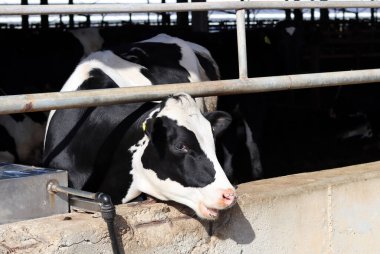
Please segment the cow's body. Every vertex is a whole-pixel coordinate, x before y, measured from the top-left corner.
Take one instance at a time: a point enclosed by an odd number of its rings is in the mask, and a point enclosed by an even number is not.
[[[231,206],[235,200],[235,192],[224,173],[216,157],[212,127],[216,134],[226,128],[230,116],[221,112],[207,113],[208,122],[199,109],[204,107],[202,100],[198,104],[187,94],[180,94],[169,98],[159,104],[151,102],[78,109],[70,109],[51,112],[45,142],[44,159],[46,166],[68,170],[71,184],[76,188],[91,191],[102,191],[110,194],[116,203],[127,202],[138,196],[142,192],[163,200],[173,200],[189,206],[202,218],[212,219],[218,215],[217,210]],[[160,35],[117,51],[103,51],[91,55],[81,63],[63,87],[62,91],[123,87],[209,80],[217,75],[217,68],[207,50],[197,45],[165,35]],[[206,69],[214,71],[206,73]]]

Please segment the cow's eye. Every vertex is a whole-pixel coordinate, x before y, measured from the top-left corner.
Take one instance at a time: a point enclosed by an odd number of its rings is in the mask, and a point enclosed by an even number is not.
[[[187,153],[189,149],[187,145],[183,143],[178,143],[175,145],[175,149],[178,151],[185,153]]]

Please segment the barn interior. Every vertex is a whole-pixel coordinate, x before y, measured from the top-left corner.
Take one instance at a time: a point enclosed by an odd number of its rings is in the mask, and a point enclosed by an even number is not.
[[[357,85],[224,96],[219,98],[219,109],[227,111],[234,116],[234,124],[240,127],[244,118],[252,132],[252,141],[257,145],[263,173],[255,173],[246,147],[238,145],[232,149],[236,155],[234,162],[234,181],[238,183],[259,179],[339,167],[380,160],[380,105],[378,84]],[[150,14],[94,15],[2,16],[0,27],[1,73],[0,77],[1,91],[4,95],[59,91],[83,55],[82,50],[73,46],[74,40],[65,34],[72,29],[94,28],[98,30],[104,41],[102,49],[113,48],[125,43],[135,42],[159,33],[165,33],[198,43],[209,49],[219,66],[222,79],[234,79],[239,77],[236,36],[236,24],[231,11],[206,12],[158,13]],[[378,68],[380,60],[380,31],[378,9],[348,9],[294,10],[248,10],[246,16],[247,55],[248,61],[248,77],[257,77]],[[241,129],[237,128],[226,136],[242,144],[247,142],[247,134],[241,135]],[[54,4],[52,0],[40,0],[37,4]],[[20,4],[35,4],[33,1],[21,0]],[[64,3],[76,4],[74,0],[69,0]]]

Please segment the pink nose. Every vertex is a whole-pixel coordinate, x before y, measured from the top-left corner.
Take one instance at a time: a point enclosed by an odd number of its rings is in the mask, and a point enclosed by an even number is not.
[[[222,192],[224,193],[222,193],[223,201],[224,205],[229,206],[233,205],[236,201],[236,193],[234,189],[228,189]]]

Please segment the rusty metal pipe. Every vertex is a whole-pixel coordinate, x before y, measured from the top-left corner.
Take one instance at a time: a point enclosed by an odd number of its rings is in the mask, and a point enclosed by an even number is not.
[[[165,12],[203,11],[216,10],[229,10],[252,9],[292,9],[315,8],[380,8],[380,1],[296,1],[252,1],[248,2],[227,2],[197,3],[177,3],[155,4],[100,4],[56,5],[1,5],[0,11],[0,15],[36,15],[59,14],[84,14],[129,13]]]
[[[307,74],[265,77],[229,80],[211,81],[192,83],[173,84],[120,88],[75,91],[71,92],[60,92],[4,96],[0,96],[0,114],[17,113],[39,111],[44,111],[54,109],[73,108],[117,104],[157,100],[164,98],[169,95],[180,92],[185,92],[195,97],[220,95],[241,94],[260,92],[276,91],[293,89],[312,88],[344,85],[380,82],[380,69],[369,69],[363,70]]]
[[[63,193],[67,194],[81,197],[90,199],[95,200],[96,196],[97,193],[93,193],[89,192],[66,187],[59,185],[56,181],[52,180],[47,185],[47,191],[51,193]]]

